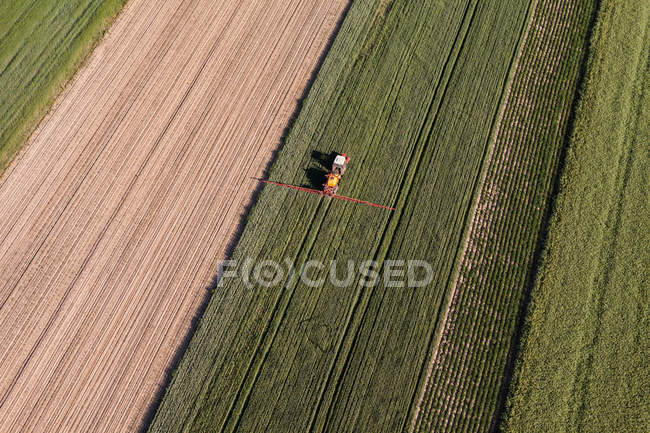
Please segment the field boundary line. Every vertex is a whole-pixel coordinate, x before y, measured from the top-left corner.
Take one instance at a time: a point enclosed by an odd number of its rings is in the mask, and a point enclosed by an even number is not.
[[[292,298],[299,281],[290,274],[285,281],[284,286],[274,304],[273,311],[248,364],[247,368],[234,399],[233,399],[219,432],[223,432],[228,430],[229,423],[233,416],[237,416],[229,431],[233,431],[237,429],[249,400],[252,391],[256,383],[263,365],[271,349],[283,321]],[[303,238],[294,258],[294,267],[298,268],[311,254],[323,222],[327,216],[331,200],[319,200],[314,209],[309,225],[305,230]],[[312,227],[318,218],[319,213],[323,213],[314,232]],[[308,251],[304,252],[305,243],[309,243]],[[241,393],[246,387],[243,400],[240,399]],[[319,29],[324,25],[327,14],[321,23]],[[347,10],[341,18],[342,22],[347,15]],[[250,375],[251,369],[255,369],[252,377]],[[270,340],[266,343],[267,335],[270,335]],[[310,46],[314,43],[315,39],[311,40]],[[246,385],[247,380],[250,384]]]
[[[310,107],[305,105],[309,100],[308,97],[311,90],[319,90],[312,88],[314,84],[318,83],[317,78],[318,73],[325,63],[325,60],[335,41],[335,38],[339,31],[343,22],[347,16],[351,5],[351,0],[348,6],[344,8],[344,13],[335,21],[338,23],[333,34],[329,35],[328,41],[324,46],[322,51],[317,54],[318,61],[310,76],[311,77],[307,86],[302,92],[292,118],[291,118],[280,139],[279,146],[270,162],[266,166],[264,173],[264,177],[274,177],[274,170],[278,161],[278,153],[284,146],[288,135],[296,126],[295,122],[298,114],[302,110]],[[263,188],[259,188],[257,196],[249,203],[246,214],[243,218],[237,237],[231,240],[227,249],[227,256],[232,257],[238,257],[242,240],[247,240],[246,238],[242,238],[245,227],[247,227],[249,216],[254,215],[255,209],[259,205],[259,201],[267,197]],[[260,348],[266,343],[260,339],[255,339],[260,341],[250,357],[248,363],[243,364],[244,377],[241,381],[242,384],[251,378],[250,372],[252,363],[260,362],[258,358],[262,352]],[[210,383],[216,382],[217,378],[214,372],[217,368],[226,362],[222,359],[211,368],[212,373],[207,374],[205,379],[199,387],[202,390],[199,395],[205,395],[210,389]],[[309,224],[313,224],[315,217],[321,208],[322,200],[318,202],[310,203],[306,200],[303,207],[313,215],[308,221]],[[238,396],[224,410],[228,412],[229,419],[232,418],[232,413],[236,404],[239,404],[238,400],[243,388],[241,384],[235,391]],[[283,288],[284,293],[278,294],[277,299],[271,303],[271,307],[286,302],[286,292],[287,288]],[[267,326],[270,326],[277,317],[271,317],[263,326],[262,333],[268,334]],[[197,417],[200,408],[195,408],[191,410],[192,414],[185,416],[186,421]],[[198,335],[199,328],[206,314],[202,314],[198,319],[197,329],[194,333],[192,340]],[[302,244],[308,240],[310,229],[301,229],[305,232],[299,242]],[[281,200],[290,202],[294,201],[290,193],[282,193]],[[157,411],[149,423],[145,428],[150,428],[158,418],[157,415],[161,411]],[[161,398],[161,403],[167,393],[166,391],[172,386],[173,378],[167,384]],[[186,348],[175,370],[178,369],[185,354],[189,348]],[[300,256],[301,252],[301,248],[297,248],[294,258]],[[218,273],[213,280],[212,287],[214,288],[219,276]],[[280,218],[282,213],[280,210],[275,213],[276,218]],[[225,429],[229,428],[225,420],[221,428]],[[242,326],[244,322],[240,321],[238,322],[232,322],[236,325]],[[317,131],[313,131],[310,135],[312,140],[314,140],[314,136]],[[202,397],[197,397],[196,401],[200,401]],[[326,15],[324,21],[330,16]],[[210,301],[214,300],[214,296],[212,296]],[[283,96],[286,98],[288,92]],[[274,312],[274,316],[278,314]],[[183,427],[186,429],[191,427]]]

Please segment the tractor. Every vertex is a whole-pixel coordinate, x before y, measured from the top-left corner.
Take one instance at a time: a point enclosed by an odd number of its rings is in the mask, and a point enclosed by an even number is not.
[[[331,172],[326,175],[327,180],[325,184],[323,185],[324,187],[323,193],[328,196],[333,196],[337,193],[339,185],[340,180],[347,167],[350,158],[345,154],[337,154],[333,162]]]

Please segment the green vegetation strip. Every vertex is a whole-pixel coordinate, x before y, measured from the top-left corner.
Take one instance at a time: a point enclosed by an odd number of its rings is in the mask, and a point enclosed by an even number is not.
[[[248,286],[242,279],[229,279],[217,287],[149,429],[155,432],[190,431],[408,431],[411,411],[452,273],[508,76],[524,29],[530,4],[528,0],[452,1],[419,2],[361,0],[354,2],[272,170],[270,179],[302,185],[311,180],[304,168],[315,169],[311,151],[344,151],[353,156],[339,193],[398,207],[395,213],[275,187],[264,187],[232,257],[241,263],[250,255],[255,262],[290,259],[298,269],[308,260],[337,261],[344,269],[348,260],[421,259],[431,263],[433,281],[421,288],[365,287],[356,280],[349,287],[337,288],[326,278],[318,287],[309,287],[291,277],[272,287]],[[327,268],[311,272],[311,279],[326,277]]]
[[[558,168],[558,158],[564,142],[571,105],[574,99],[587,31],[594,5],[592,0],[562,1],[539,0],[534,2],[520,53],[517,60],[476,200],[458,271],[454,281],[440,342],[436,347],[426,377],[426,386],[415,410],[413,428],[417,432],[442,431],[489,431],[497,421],[501,391],[507,372],[508,356],[512,348],[516,322],[533,261],[546,206]]]
[[[508,419],[504,430],[508,432],[650,432],[650,366],[650,295],[650,250],[650,190],[647,183],[650,170],[650,65],[648,56],[650,45],[650,3],[604,0],[592,39],[586,85],[578,109],[560,189],[552,219],[542,266],[533,291],[524,348],[518,366]]]
[[[125,4],[127,0],[9,0],[0,2],[0,175],[46,113],[66,83],[74,74]]]

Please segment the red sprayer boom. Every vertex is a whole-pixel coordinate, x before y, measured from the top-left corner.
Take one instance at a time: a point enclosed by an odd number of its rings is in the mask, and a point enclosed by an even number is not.
[[[350,158],[345,154],[341,154],[336,156],[333,163],[331,172],[326,175],[326,181],[323,190],[318,190],[287,184],[266,180],[262,180],[262,182],[292,189],[335,198],[356,203],[364,204],[379,208],[385,209],[393,211],[395,209],[391,207],[354,198],[337,195],[338,188],[341,178],[347,167]]]

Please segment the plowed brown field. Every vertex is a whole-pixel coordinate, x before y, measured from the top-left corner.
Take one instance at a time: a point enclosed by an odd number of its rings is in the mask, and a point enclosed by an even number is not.
[[[203,298],[257,184],[253,179],[264,171],[348,0],[255,0],[216,2],[209,0],[132,1],[0,182],[0,405],[0,431],[118,432],[138,429]]]

